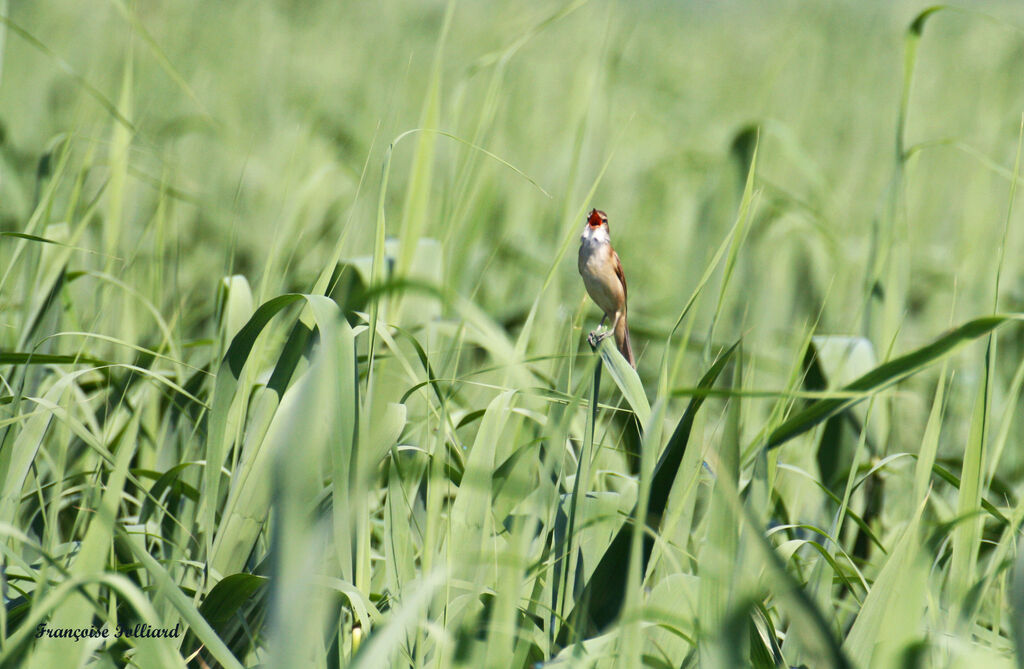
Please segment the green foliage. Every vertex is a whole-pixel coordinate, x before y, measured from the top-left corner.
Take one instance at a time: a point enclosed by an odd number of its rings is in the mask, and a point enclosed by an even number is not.
[[[758,667],[1023,666],[1024,559],[1019,554],[1024,469],[1019,412],[1024,375],[1024,241],[1015,200],[1023,139],[1024,14],[1004,3],[982,8],[731,3],[334,3],[0,2],[0,666],[425,667]],[[629,319],[639,367],[631,368],[607,339],[591,351],[585,334],[597,323],[572,261],[585,210],[604,208],[629,282]],[[36,638],[40,624],[52,630],[150,627],[180,634],[102,639]]]

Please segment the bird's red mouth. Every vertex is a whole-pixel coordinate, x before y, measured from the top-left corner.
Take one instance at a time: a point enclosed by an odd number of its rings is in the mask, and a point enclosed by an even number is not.
[[[592,209],[588,216],[588,223],[591,228],[596,228],[601,226],[603,222],[603,216],[601,211],[594,209]]]

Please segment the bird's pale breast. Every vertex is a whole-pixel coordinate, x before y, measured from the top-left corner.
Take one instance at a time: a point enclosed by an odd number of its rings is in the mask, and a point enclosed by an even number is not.
[[[611,247],[609,243],[595,244],[584,242],[581,246],[579,254],[579,270],[588,293],[597,305],[610,317],[614,317],[617,305],[623,302],[622,286],[616,274]]]

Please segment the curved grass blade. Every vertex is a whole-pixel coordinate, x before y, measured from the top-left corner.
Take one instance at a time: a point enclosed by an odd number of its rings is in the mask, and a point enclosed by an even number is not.
[[[708,394],[700,393],[693,397],[674,431],[657,464],[653,478],[649,506],[649,515],[660,516],[664,512],[676,475],[685,453],[696,414],[706,399]],[[698,383],[697,390],[709,390],[738,348],[741,340],[738,340],[715,361]]]
[[[297,357],[291,348],[305,346],[305,337],[290,338],[281,354],[266,388],[256,391],[249,410],[249,421],[240,458],[231,476],[227,499],[219,509],[221,518],[216,527],[209,562],[213,572],[226,575],[240,571],[262,529],[271,500],[271,475],[275,463],[271,447],[275,421],[279,420],[279,408],[285,405],[290,393],[299,393],[296,383],[288,386]],[[338,341],[340,329],[348,338],[348,327],[344,319],[332,320],[337,308],[328,298],[321,296],[306,296],[312,305],[321,305],[313,310],[321,335],[321,343]],[[237,388],[219,400],[215,391],[213,406],[216,412],[219,401],[225,402],[221,409],[226,415]],[[276,298],[263,305],[233,340],[232,350],[263,308],[281,298]],[[231,442],[225,430],[220,435],[224,442],[220,457],[225,457],[227,445]],[[239,381],[236,375],[225,386],[237,385]],[[224,363],[216,379],[219,389]],[[345,378],[345,371],[338,369],[339,379]],[[356,431],[359,424],[353,421],[349,427]],[[251,350],[254,338],[246,343]],[[306,327],[296,320],[295,327]],[[204,481],[211,475],[206,471]],[[240,365],[235,373],[242,373]],[[219,421],[226,424],[226,417]]]
[[[269,581],[268,577],[245,573],[237,573],[226,577],[216,584],[207,595],[200,606],[199,611],[211,626],[222,638],[226,638],[225,630],[231,622],[235,619],[243,605],[262,588],[266,587]]]
[[[314,295],[286,294],[274,298],[261,305],[233,339],[222,360],[216,377],[211,405],[210,424],[206,449],[206,460],[209,465],[204,473],[203,498],[200,503],[199,524],[204,531],[213,532],[216,507],[219,502],[220,474],[219,469],[227,452],[228,440],[232,438],[228,433],[228,413],[235,397],[242,370],[259,335],[274,316],[286,307],[303,299],[313,310],[317,322],[321,329],[331,326],[339,310],[336,304],[328,298]]]
[[[811,429],[823,421],[865,399],[869,396],[919,371],[928,365],[940,359],[962,345],[989,333],[1007,322],[1024,320],[1024,314],[1003,314],[975,319],[964,324],[925,346],[881,365],[840,389],[841,393],[859,392],[864,394],[858,398],[841,397],[818,400],[786,421],[774,430],[768,438],[765,448],[772,449]]]
[[[64,364],[87,364],[95,366],[112,366],[114,363],[89,356],[79,355],[45,354],[40,354],[29,352],[6,352],[0,351],[0,365],[28,365],[32,364],[39,365]]]
[[[904,62],[903,81],[897,127],[897,159],[902,161],[906,159],[905,146],[906,122],[908,111],[911,87],[919,43],[927,20],[932,15],[950,7],[943,5],[933,5],[919,12],[907,28],[904,38]]]
[[[804,477],[813,484],[824,494],[830,498],[837,507],[842,504],[841,498],[832,491],[823,483],[812,476],[808,473],[796,467],[790,465],[779,463],[778,469],[793,472]],[[865,522],[861,516],[851,509],[847,509],[845,515],[853,521],[875,546],[879,548],[883,554],[888,554],[887,550],[870,526]]]
[[[642,384],[636,370],[631,367],[626,360],[613,345],[609,337],[600,343],[598,350],[612,378],[633,410],[645,430],[651,414],[651,408]]]

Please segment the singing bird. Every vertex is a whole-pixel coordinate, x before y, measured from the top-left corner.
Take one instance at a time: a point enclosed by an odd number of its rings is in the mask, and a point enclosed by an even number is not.
[[[590,333],[587,340],[594,346],[608,336],[614,334],[617,347],[625,359],[635,368],[627,321],[627,290],[626,281],[619,257],[611,245],[607,214],[594,208],[589,214],[581,238],[578,259],[578,268],[588,293],[604,314],[598,329]],[[611,330],[603,332],[598,331],[608,317],[612,320]]]

